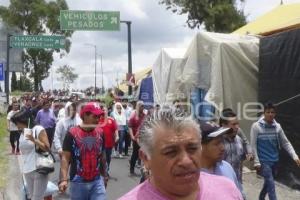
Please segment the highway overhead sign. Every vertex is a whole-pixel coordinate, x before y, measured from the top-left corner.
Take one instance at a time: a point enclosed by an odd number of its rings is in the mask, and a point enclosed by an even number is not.
[[[81,30],[102,31],[119,31],[120,29],[120,12],[116,11],[91,11],[69,10],[61,10],[60,13],[60,29],[63,30]]]
[[[52,35],[14,35],[10,37],[10,47],[15,48],[43,48],[41,49],[47,48],[54,49],[65,48],[65,38],[64,36]]]

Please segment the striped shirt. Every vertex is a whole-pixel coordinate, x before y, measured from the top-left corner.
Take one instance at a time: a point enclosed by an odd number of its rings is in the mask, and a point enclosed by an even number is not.
[[[228,138],[224,138],[224,141],[225,151],[223,159],[230,163],[234,170],[236,174],[238,180],[242,185],[242,161],[245,160],[246,149],[244,149],[243,142],[241,138],[237,135],[232,139]]]
[[[272,124],[269,124],[264,121],[263,117],[256,122],[252,125],[250,134],[251,138],[251,144],[254,154],[255,158],[254,162],[254,166],[259,166],[260,162],[271,163],[279,161],[279,151],[281,147],[285,149],[294,160],[299,159],[294,149],[284,133],[283,128],[282,130],[281,125],[274,120]]]

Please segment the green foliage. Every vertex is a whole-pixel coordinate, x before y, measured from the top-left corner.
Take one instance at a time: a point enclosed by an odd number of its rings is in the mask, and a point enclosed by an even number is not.
[[[59,21],[59,14],[60,10],[67,10],[68,8],[67,4],[65,0],[55,0],[51,1],[41,0],[10,0],[10,4],[9,7],[0,6],[0,16],[7,25],[11,27],[16,27],[22,32],[26,35],[37,35],[41,34],[54,35],[63,35],[67,37],[66,42],[66,49],[62,50],[56,49],[57,50],[47,49],[32,49],[24,50],[22,56],[25,66],[25,72],[29,72],[31,77],[34,81],[34,89],[37,90],[41,87],[41,81],[49,76],[49,70],[53,61],[53,52],[60,52],[61,56],[70,51],[71,42],[69,38],[73,32],[71,31],[64,31],[60,30]]]
[[[106,94],[103,100],[107,108],[111,107],[112,103],[113,105],[114,99],[114,98],[108,94],[107,96]]]
[[[237,3],[242,3],[246,0],[160,0],[159,3],[166,5],[166,8],[177,14],[187,14],[188,18],[186,22],[190,28],[200,28],[200,26],[204,26],[206,30],[216,32],[229,33],[246,24],[246,18],[243,11],[238,8]]]
[[[27,75],[23,75],[20,77],[20,81],[19,79],[18,83],[20,91],[24,91],[29,92],[33,90],[33,85],[30,79],[25,76]]]
[[[76,74],[72,71],[74,71],[74,68],[68,65],[63,65],[65,66],[60,66],[56,71],[56,73],[60,74],[60,77],[57,79],[63,82],[63,88],[65,89],[69,89],[69,85],[75,81],[78,77],[78,74]]]
[[[0,117],[0,175],[1,173],[0,180],[0,189],[5,187],[6,186],[7,178],[8,163],[7,150],[9,142],[6,138],[7,138],[8,133],[6,129],[7,125],[6,124],[6,116],[1,114]]]
[[[12,72],[11,85],[11,91],[19,90],[18,89],[18,84],[16,74],[16,72]]]
[[[16,91],[10,92],[10,96],[14,96],[18,98],[22,96],[24,93],[25,92],[18,90],[14,90]],[[18,81],[18,83],[19,83],[19,82]]]

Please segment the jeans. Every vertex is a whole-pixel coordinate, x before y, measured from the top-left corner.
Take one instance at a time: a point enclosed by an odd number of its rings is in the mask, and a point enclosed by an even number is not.
[[[107,199],[106,194],[103,178],[101,176],[99,179],[89,182],[71,182],[70,185],[70,192],[71,200],[105,200]]]
[[[264,178],[264,184],[259,196],[259,200],[265,200],[265,197],[267,193],[269,197],[269,200],[277,200],[275,189],[275,187],[274,176],[276,175],[276,171],[277,167],[276,168],[276,163],[272,164],[268,163],[261,163],[261,174]]]
[[[119,147],[119,154],[122,155],[123,151],[123,143],[125,142],[126,132],[125,130],[120,130],[119,132],[118,130],[119,138],[119,143],[118,141]]]
[[[131,145],[131,138],[129,133],[128,128],[126,128],[125,139],[125,146],[124,151],[125,155],[128,155],[128,149]]]

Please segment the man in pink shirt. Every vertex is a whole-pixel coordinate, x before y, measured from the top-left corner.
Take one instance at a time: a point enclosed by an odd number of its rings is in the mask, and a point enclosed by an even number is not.
[[[232,181],[224,177],[212,175],[202,172],[200,174],[201,162],[201,137],[199,125],[190,118],[183,117],[179,113],[175,113],[173,109],[165,108],[156,112],[146,118],[141,127],[138,140],[141,148],[140,157],[143,160],[145,167],[149,172],[149,177],[146,181],[139,185],[123,196],[119,200],[184,200],[242,200],[242,196]],[[179,114],[181,117],[177,117]]]

